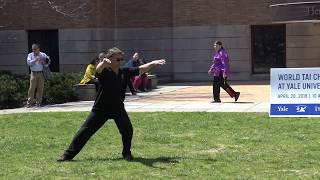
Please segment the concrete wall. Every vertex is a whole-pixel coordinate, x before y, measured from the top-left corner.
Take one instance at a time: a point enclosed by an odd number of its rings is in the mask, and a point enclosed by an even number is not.
[[[240,80],[250,79],[251,69],[251,47],[250,26],[244,25],[230,25],[226,26],[219,25],[215,26],[200,26],[164,28],[120,28],[115,31],[115,45],[126,52],[125,58],[128,60],[134,51],[139,51],[141,55],[145,60],[149,61],[154,59],[165,58],[167,61],[167,65],[159,69],[152,71],[159,75],[160,79],[167,79],[181,81],[210,81],[211,77],[206,74],[211,64],[212,51],[212,45],[215,40],[219,40],[223,42],[229,53],[231,60],[230,62],[232,73],[231,79]]]
[[[98,29],[63,29],[59,30],[60,72],[74,72],[85,71],[86,66],[95,55],[102,50],[105,50],[114,46],[116,46],[125,52],[125,64],[131,57],[133,52],[136,51],[140,52],[142,58],[144,58],[147,62],[156,59],[164,58],[167,59],[167,65],[162,68],[156,69],[153,72],[168,80],[172,80],[172,69],[173,61],[171,48],[172,50],[171,28],[126,28],[114,30],[115,29],[105,29],[102,28]]]
[[[312,23],[300,23],[298,24],[287,24],[286,28],[287,38],[286,36],[287,56],[287,67],[320,67],[320,23],[316,24]]]
[[[26,56],[28,51],[26,30],[53,29],[59,29],[60,72],[75,72],[84,71],[91,59],[100,51],[110,47],[117,46],[126,52],[125,59],[129,59],[133,51],[139,51],[144,59],[149,60],[161,58],[167,58],[167,66],[154,71],[162,78],[183,81],[210,81],[211,77],[206,74],[211,63],[212,45],[215,40],[222,41],[229,54],[232,74],[230,79],[237,80],[247,80],[259,78],[257,75],[251,76],[251,47],[250,24],[272,24],[270,4],[275,3],[289,2],[289,0],[264,0],[258,1],[236,0],[168,0],[160,1],[152,0],[148,1],[138,0],[127,1],[123,0],[91,0],[75,1],[65,4],[65,1],[53,1],[29,0],[21,2],[14,0],[0,3],[0,50],[0,70],[9,70],[16,73],[27,73]],[[301,67],[320,66],[320,25],[310,23],[287,24],[287,35],[286,39],[287,53],[287,67]],[[291,0],[295,2],[299,0]]]
[[[206,73],[211,65],[213,50],[213,45],[214,41],[218,40],[222,41],[223,45],[227,50],[230,57],[230,63],[232,74],[230,79],[237,80],[243,80],[250,79],[251,69],[251,47],[250,26],[244,25],[229,25],[225,26],[221,25],[215,26],[204,26],[182,27],[176,27],[173,31],[173,45],[174,73],[174,80],[191,81],[208,81],[212,78]]]
[[[59,48],[60,72],[84,72],[87,65],[93,57],[101,51],[114,46],[117,46],[125,52],[125,60],[127,61],[131,58],[133,51],[138,51],[144,59],[148,62],[155,59],[165,58],[167,62],[166,66],[152,71],[158,75],[161,80],[166,81],[174,80],[181,81],[210,81],[211,77],[207,75],[208,68],[210,67],[213,50],[212,45],[215,40],[219,40],[223,42],[230,56],[230,61],[232,73],[231,79],[238,80],[250,79],[251,60],[250,51],[250,30],[249,26],[243,25],[231,25],[229,26],[202,26],[166,28],[121,28],[117,29],[107,28],[62,29],[59,30]],[[25,59],[27,52],[27,33],[24,31],[1,31],[2,37],[0,58],[4,59],[12,58],[15,61],[1,61],[0,64],[1,69],[8,69],[14,72],[26,73],[28,69],[25,63]],[[14,40],[9,38],[15,36]],[[7,43],[4,39],[9,39]]]
[[[16,30],[12,30],[10,31],[0,31],[0,71],[6,70],[11,71],[11,72],[20,74],[23,73],[28,73],[28,67],[26,61],[28,51],[28,47],[27,34],[25,31],[21,30],[14,31]]]
[[[231,74],[230,80],[252,80],[258,78],[251,75],[251,46],[250,25],[214,25],[212,26],[195,26],[173,27],[135,28],[120,28],[116,29],[110,28],[59,29],[59,46],[60,72],[84,72],[87,65],[94,56],[100,51],[110,47],[117,46],[125,52],[125,61],[129,60],[134,51],[138,51],[146,61],[163,58],[167,59],[167,65],[159,69],[152,71],[159,75],[159,79],[182,81],[211,81],[212,77],[207,75],[208,68],[210,67],[213,50],[212,45],[215,40],[222,41],[230,56]],[[287,67],[320,67],[320,24],[306,23],[286,24]],[[28,51],[27,32],[22,30],[6,30],[0,32],[0,70],[7,70],[17,73],[28,73],[28,68],[26,64],[26,58]]]
[[[92,58],[98,54],[98,53],[106,48],[114,46],[114,30],[109,28],[102,28],[98,29],[94,28],[88,28],[84,29],[59,29],[59,47],[60,55],[59,53],[60,68],[60,72],[80,72],[78,71],[84,72],[86,67],[90,62]]]
[[[172,56],[172,28],[122,28],[115,31],[116,46],[123,50],[125,53],[125,60],[127,61],[131,58],[134,51],[138,51],[143,59],[144,59],[148,62],[155,59],[161,59],[163,58],[167,60],[166,66],[152,70],[152,72],[158,74],[160,79],[168,81],[173,79],[173,65],[175,60]]]
[[[171,80],[184,81],[210,81],[212,77],[206,74],[211,64],[212,53],[213,53],[212,47],[214,40],[219,40],[223,42],[230,56],[230,62],[232,75],[229,79],[236,80],[246,80],[251,78],[251,55],[250,26],[244,25],[232,25],[224,26],[201,26],[165,28],[120,28],[115,30],[109,29],[63,29],[59,31],[60,65],[61,72],[75,72],[84,71],[86,66],[92,57],[100,51],[113,46],[117,46],[125,52],[125,60],[128,61],[131,57],[134,51],[138,51],[142,57],[148,62],[155,59],[165,58],[167,62],[166,66],[152,71],[158,75],[160,79],[167,81]]]

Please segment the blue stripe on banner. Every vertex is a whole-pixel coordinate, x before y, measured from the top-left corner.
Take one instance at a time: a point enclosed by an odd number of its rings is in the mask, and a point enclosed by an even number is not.
[[[301,116],[306,115],[320,115],[320,104],[271,104],[270,111],[270,115],[297,115]]]

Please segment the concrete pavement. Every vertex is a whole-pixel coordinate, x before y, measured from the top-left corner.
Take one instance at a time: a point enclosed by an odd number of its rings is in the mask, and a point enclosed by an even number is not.
[[[210,103],[212,96],[212,84],[207,82],[203,83],[175,83],[160,85],[155,89],[150,92],[142,93],[138,93],[138,95],[133,96],[128,93],[126,96],[125,107],[128,112],[154,112],[158,111],[173,112],[242,112],[269,112],[269,88],[270,90],[269,82],[265,81],[250,82],[244,81],[236,81],[230,83],[235,90],[241,92],[238,102],[234,102],[234,99],[229,97],[222,89],[221,92],[221,97],[222,103]],[[49,105],[37,108],[23,108],[0,110],[0,114],[22,113],[35,112],[61,112],[84,111],[90,111],[94,101],[80,101],[78,102],[72,102],[61,104]]]

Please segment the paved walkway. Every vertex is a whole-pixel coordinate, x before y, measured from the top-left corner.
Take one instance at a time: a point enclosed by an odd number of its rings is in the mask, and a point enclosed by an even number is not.
[[[221,96],[222,103],[217,104],[210,103],[212,96],[212,88],[211,84],[207,82],[203,83],[176,83],[159,85],[158,88],[150,92],[140,93],[138,95],[134,96],[127,94],[125,102],[125,106],[128,112],[153,112],[157,111],[176,112],[192,112],[196,111],[207,112],[269,112],[269,82],[265,81],[250,82],[244,81],[235,81],[230,83],[235,90],[241,92],[239,100],[235,103],[233,98],[230,98],[222,89]],[[72,102],[63,104],[49,105],[38,108],[23,108],[0,110],[0,114],[2,114],[36,112],[59,112],[82,111],[90,111],[94,101],[81,101],[77,102]]]

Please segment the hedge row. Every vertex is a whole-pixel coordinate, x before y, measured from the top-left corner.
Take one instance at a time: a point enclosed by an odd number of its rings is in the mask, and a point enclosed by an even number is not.
[[[27,94],[29,86],[29,82],[30,76],[28,75],[21,75],[13,74],[9,72],[2,71],[0,74],[0,109],[15,108],[24,106],[27,100]],[[53,78],[50,80],[45,82],[45,86],[43,96],[43,104],[52,104],[63,103],[78,100],[74,90],[73,86],[79,82],[81,78],[81,73],[53,73]]]

